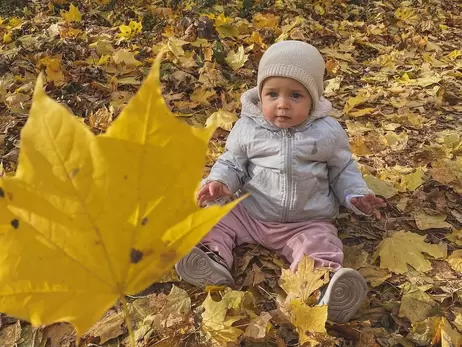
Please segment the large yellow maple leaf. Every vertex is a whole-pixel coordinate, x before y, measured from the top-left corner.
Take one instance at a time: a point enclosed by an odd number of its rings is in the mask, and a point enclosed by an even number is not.
[[[199,210],[195,201],[195,191],[202,176],[208,142],[214,130],[192,128],[176,119],[169,111],[162,97],[159,81],[160,54],[142,87],[103,136],[95,136],[78,120],[61,105],[47,97],[42,88],[42,77],[38,80],[29,119],[22,131],[22,141],[18,168],[15,177],[0,180],[0,311],[29,321],[36,326],[64,320],[74,325],[79,336],[83,333],[104,314],[119,298],[139,292],[160,278],[206,234],[236,203]]]
[[[418,271],[426,272],[432,269],[431,262],[424,257],[425,253],[437,259],[444,259],[447,255],[447,247],[442,245],[430,244],[424,241],[426,237],[412,232],[399,231],[388,237],[382,240],[373,255],[372,263],[380,256],[380,268],[389,270],[401,275],[408,271],[408,264]]]

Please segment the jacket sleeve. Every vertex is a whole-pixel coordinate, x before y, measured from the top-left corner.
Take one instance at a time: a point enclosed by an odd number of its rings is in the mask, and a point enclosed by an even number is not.
[[[341,126],[336,120],[333,120],[334,123],[335,143],[332,154],[327,162],[328,168],[328,173],[329,181],[335,195],[342,205],[348,207],[348,201],[345,201],[349,195],[363,195],[373,193],[368,187],[361,174],[354,159],[353,160],[347,134]]]
[[[217,181],[221,182],[227,186],[233,194],[243,186],[247,173],[247,167],[248,159],[247,152],[242,144],[240,140],[242,136],[243,126],[243,120],[239,119],[229,134],[226,143],[225,152],[219,157],[213,166],[209,175],[206,179],[202,181],[202,185],[212,181]]]

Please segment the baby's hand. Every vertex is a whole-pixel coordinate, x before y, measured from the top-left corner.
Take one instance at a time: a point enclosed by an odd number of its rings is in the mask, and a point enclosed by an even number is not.
[[[212,181],[204,185],[199,191],[197,195],[198,205],[202,208],[206,202],[214,201],[224,196],[231,196],[232,194],[226,185],[220,182],[216,181]]]
[[[373,194],[368,194],[363,197],[356,197],[352,198],[350,202],[358,209],[364,213],[370,215],[374,215],[376,219],[380,219],[381,215],[377,208],[386,207],[386,203],[381,199],[377,197]]]

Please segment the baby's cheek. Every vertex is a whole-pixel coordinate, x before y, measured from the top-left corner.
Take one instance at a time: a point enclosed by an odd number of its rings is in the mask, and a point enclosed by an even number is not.
[[[270,107],[266,106],[267,107],[263,106],[262,105],[262,110],[263,114],[266,119],[271,118],[272,118],[272,111]]]

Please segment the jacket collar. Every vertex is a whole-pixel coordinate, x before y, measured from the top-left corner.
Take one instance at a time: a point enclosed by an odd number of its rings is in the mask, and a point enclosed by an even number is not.
[[[264,118],[258,94],[258,90],[256,86],[242,94],[241,99],[242,106],[241,117],[250,117],[259,125],[267,129],[274,131],[277,131],[281,129],[270,123]],[[332,109],[331,103],[323,97],[320,98],[318,109],[313,110],[309,116],[305,121],[298,125],[290,128],[296,131],[305,131],[313,121],[320,118],[326,117]]]

